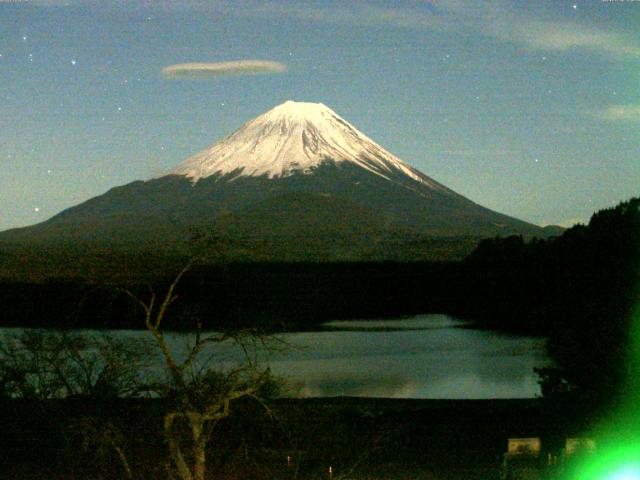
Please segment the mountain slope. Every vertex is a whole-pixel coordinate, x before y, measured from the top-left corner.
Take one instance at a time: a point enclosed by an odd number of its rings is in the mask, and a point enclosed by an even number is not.
[[[323,104],[287,102],[248,122],[214,146],[189,158],[163,176],[147,181],[138,181],[116,188],[65,211],[38,225],[0,233],[0,241],[27,242],[70,242],[79,241],[129,245],[153,245],[187,240],[189,226],[204,226],[241,239],[267,239],[293,242],[302,238],[318,238],[330,242],[332,237],[361,241],[386,235],[472,236],[477,237],[517,234],[545,236],[545,230],[529,223],[489,210],[456,193],[393,156]]]
[[[338,164],[349,162],[391,181],[398,173],[437,190],[453,192],[408,165],[385,150],[323,104],[288,101],[248,122],[232,134],[208,149],[184,161],[169,173],[186,176],[194,181],[213,175],[219,175],[232,179],[241,176],[266,176],[271,179],[286,177],[297,173],[308,174],[326,162]]]

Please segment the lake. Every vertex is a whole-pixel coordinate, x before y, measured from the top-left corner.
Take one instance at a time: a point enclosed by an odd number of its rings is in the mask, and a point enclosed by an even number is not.
[[[304,397],[353,396],[399,398],[466,399],[515,398],[531,398],[539,395],[539,388],[533,368],[548,364],[544,338],[520,336],[473,328],[472,324],[466,323],[447,316],[430,314],[397,320],[366,320],[336,321],[325,324],[321,331],[288,333],[278,336],[290,346],[287,353],[270,352],[262,356],[276,374],[284,378],[290,386],[290,395]],[[202,360],[212,357],[221,360],[227,365],[234,363],[240,356],[237,348],[217,345],[215,353],[210,347],[201,353]],[[192,334],[170,334],[168,338],[175,353],[179,356],[185,352],[193,338]],[[146,338],[150,335],[144,331],[118,331],[117,335],[133,338]]]
[[[288,377],[291,383],[298,385],[298,393],[303,396],[336,396],[341,395],[398,398],[454,398],[459,399],[482,398],[530,398],[539,395],[539,388],[533,368],[548,364],[543,338],[525,337],[474,329],[467,324],[444,315],[423,315],[402,320],[364,321],[344,321],[327,323],[328,331],[290,334],[284,339],[301,348],[284,358],[277,356],[270,361],[274,372]]]

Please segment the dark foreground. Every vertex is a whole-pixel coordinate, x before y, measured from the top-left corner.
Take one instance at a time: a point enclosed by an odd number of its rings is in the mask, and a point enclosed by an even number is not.
[[[500,467],[509,437],[541,437],[544,455],[558,451],[566,436],[573,436],[589,430],[591,419],[570,406],[552,405],[541,400],[427,400],[336,398],[332,399],[283,399],[272,402],[268,410],[254,402],[237,403],[233,415],[216,426],[211,439],[208,461],[211,478],[330,479],[329,466],[334,480],[350,478],[449,479],[499,478]],[[4,401],[0,418],[3,445],[0,479],[48,478],[53,479],[99,478],[106,479],[126,478],[116,445],[127,456],[134,478],[165,478],[166,448],[162,436],[162,402],[155,400],[72,400],[44,402]]]

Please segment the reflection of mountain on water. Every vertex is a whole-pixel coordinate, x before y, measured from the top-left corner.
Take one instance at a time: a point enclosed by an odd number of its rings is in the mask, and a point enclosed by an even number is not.
[[[402,331],[443,329],[465,327],[473,324],[470,322],[459,320],[443,314],[431,314],[427,315],[422,315],[406,318],[390,320],[386,319],[356,320],[338,320],[325,323],[322,325],[325,330],[358,331]]]
[[[316,332],[287,333],[282,335],[283,340],[294,347],[286,354],[272,353],[267,355],[273,372],[284,377],[291,386],[291,395],[309,397],[352,396],[397,398],[531,398],[540,394],[534,367],[544,366],[548,361],[543,351],[544,340],[538,337],[517,336],[470,328],[460,328],[464,323],[444,315],[422,315],[412,318],[393,320],[370,320],[330,322],[335,329]],[[241,352],[217,344],[215,353],[210,349],[202,352],[203,358],[213,355],[216,360],[242,359]],[[172,339],[176,347],[188,340],[189,335],[176,335]],[[363,329],[371,325],[384,330]]]
[[[383,331],[358,330],[361,325],[368,325],[370,321],[334,322],[342,329],[309,333],[289,334],[287,339],[302,348],[291,355],[271,359],[271,365],[275,373],[283,375],[299,385],[297,393],[304,396],[355,396],[405,398],[532,398],[540,393],[534,368],[548,363],[543,350],[543,339],[531,337],[520,337],[469,328],[458,328],[460,323],[447,317],[423,315],[414,319],[393,320],[388,322],[374,321],[374,325],[390,326]],[[421,324],[428,328],[412,328]]]
[[[515,336],[468,328],[457,328],[459,323],[446,317],[423,315],[414,319],[392,320],[390,324],[416,325],[422,322],[439,328],[403,329],[380,331],[331,331],[288,333],[280,337],[293,348],[286,353],[260,352],[258,357],[268,363],[275,374],[283,377],[291,387],[291,394],[295,396],[361,396],[365,397],[463,399],[518,398],[531,398],[539,395],[539,388],[533,368],[546,365],[548,360],[541,349],[544,340],[539,338]],[[236,346],[224,343],[206,346],[199,354],[196,365],[231,369],[244,360],[244,353]],[[167,334],[171,350],[177,358],[184,358],[190,350],[194,334]],[[134,341],[147,338],[148,331],[111,331],[109,335]],[[159,351],[157,367],[163,366],[161,355]],[[9,329],[0,329],[0,334],[9,333]],[[448,321],[450,328],[442,327]]]
[[[525,344],[520,340],[514,345],[508,346],[488,352],[482,352],[478,355],[492,357],[496,355],[507,356],[538,355],[542,358],[545,358],[545,340],[535,341]]]
[[[330,376],[304,383],[301,387],[298,393],[300,397],[325,397],[348,396],[371,397],[391,398],[402,397],[397,393],[405,391],[408,384],[407,379],[400,377],[386,377],[375,378],[371,377],[363,378],[352,377],[338,378]]]
[[[314,371],[295,372],[291,394],[298,397],[324,397],[347,396],[390,398],[482,399],[493,398],[532,398],[538,394],[537,379],[527,363],[508,368],[496,368],[490,365],[468,364],[461,369],[459,364],[448,372],[441,364],[432,370],[427,366],[409,365],[389,365],[384,375],[379,373],[385,370],[383,365],[360,366],[345,362],[331,362],[331,364],[322,364]],[[376,371],[380,376],[374,376]]]

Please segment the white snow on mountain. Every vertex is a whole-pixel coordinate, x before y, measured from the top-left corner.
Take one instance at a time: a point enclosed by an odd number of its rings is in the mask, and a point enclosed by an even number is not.
[[[266,176],[270,178],[281,178],[296,174],[310,174],[324,162],[351,162],[374,174],[392,181],[392,177],[402,174],[433,189],[453,193],[442,185],[426,176],[388,152],[322,103],[313,103],[288,101],[250,121],[215,145],[189,158],[168,173],[187,176],[194,182],[213,175],[228,176],[232,180],[241,176]]]

